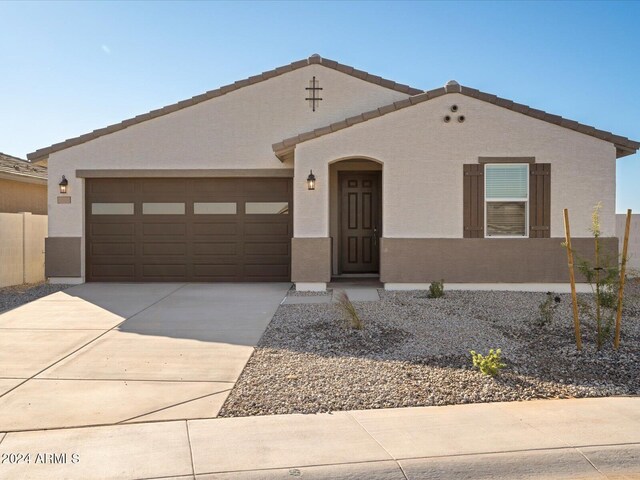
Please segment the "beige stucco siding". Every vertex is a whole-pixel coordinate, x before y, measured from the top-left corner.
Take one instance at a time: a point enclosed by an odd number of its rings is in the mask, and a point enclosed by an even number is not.
[[[640,214],[632,214],[628,244],[628,253],[627,251],[628,261],[627,268],[631,275],[635,277],[640,277]],[[616,229],[619,240],[619,251],[621,255],[623,251],[623,244],[626,227],[626,214],[616,214]]]
[[[47,215],[33,215],[29,213],[0,213],[0,287],[39,282],[44,279],[44,254],[47,219]]]
[[[615,147],[610,143],[459,94],[449,94],[301,144],[296,147],[295,210],[294,237],[321,237],[329,235],[329,163],[337,159],[353,157],[368,157],[383,162],[383,236],[401,238],[460,238],[463,232],[463,163],[478,163],[478,156],[535,157],[538,163],[550,163],[552,171],[551,212],[551,237],[563,237],[562,208],[570,209],[573,236],[588,236],[591,219],[591,206],[602,202],[602,236],[615,236]],[[317,178],[316,191],[308,192],[304,185],[304,178],[312,167]],[[449,107],[454,104],[458,105],[458,112],[452,114]],[[457,123],[458,114],[466,116],[464,123]],[[442,122],[445,115],[452,115],[451,123]]]
[[[11,179],[0,178],[0,213],[9,213],[30,212],[34,214],[43,215],[47,215],[47,185],[45,184],[11,180]]]
[[[293,168],[292,164],[281,163],[274,154],[270,145],[283,139],[404,98],[408,95],[370,83],[319,65],[312,65],[232,92],[227,94],[58,152],[52,153],[48,160],[50,184],[48,201],[50,222],[49,237],[82,237],[84,233],[83,210],[84,184],[82,179],[75,176],[75,170],[90,169],[235,169]],[[315,75],[323,90],[319,106],[314,113],[305,99],[309,80]],[[68,178],[71,204],[57,204],[58,183],[63,174]]]

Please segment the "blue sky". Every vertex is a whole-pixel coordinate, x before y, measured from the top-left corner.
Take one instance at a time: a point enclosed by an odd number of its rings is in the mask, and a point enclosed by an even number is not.
[[[246,2],[161,2],[0,3],[0,151],[24,157],[28,152],[267,70],[315,53],[424,90],[442,86],[448,79],[640,141],[640,67],[636,56],[640,50],[640,2],[602,2],[482,2]],[[618,212],[630,207],[640,213],[640,154],[618,160]]]

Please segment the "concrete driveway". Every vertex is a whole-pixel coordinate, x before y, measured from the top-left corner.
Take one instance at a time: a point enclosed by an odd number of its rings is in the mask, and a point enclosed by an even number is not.
[[[13,431],[127,423],[160,420],[208,418],[215,417],[252,353],[253,349],[289,288],[289,284],[96,284],[76,286],[40,299],[0,315],[0,423],[3,431]]]

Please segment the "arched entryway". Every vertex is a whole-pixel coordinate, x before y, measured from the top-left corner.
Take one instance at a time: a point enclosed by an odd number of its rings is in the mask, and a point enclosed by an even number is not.
[[[379,275],[380,261],[380,239],[382,235],[382,180],[383,166],[381,162],[369,158],[353,157],[332,162],[329,167],[330,183],[330,234],[332,246],[332,277],[375,277]]]

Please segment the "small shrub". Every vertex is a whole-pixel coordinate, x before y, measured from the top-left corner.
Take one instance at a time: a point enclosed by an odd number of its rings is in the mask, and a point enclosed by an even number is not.
[[[496,376],[502,368],[506,367],[506,364],[502,363],[501,358],[501,349],[490,349],[488,355],[484,356],[473,351],[470,351],[472,358],[473,366],[478,368],[483,375]]]
[[[435,281],[430,284],[429,289],[428,298],[440,298],[444,296],[444,280],[440,280],[442,281]]]
[[[616,315],[618,297],[620,268],[618,258],[602,254],[600,241],[601,233],[600,216],[601,204],[599,203],[593,208],[591,231],[593,235],[595,248],[593,262],[576,254],[578,269],[592,287],[594,308],[583,302],[580,306],[587,315],[595,321],[597,349],[600,350],[611,334]]]
[[[605,308],[612,309],[617,309],[618,299],[618,295],[617,288],[615,284],[604,284],[600,292],[600,305]],[[616,275],[615,283],[618,283],[617,277]]]
[[[358,330],[362,330],[364,328],[364,324],[354,305],[353,305],[345,291],[339,291],[335,293],[337,302],[337,306],[343,314],[347,322],[347,324],[350,328]]]
[[[555,295],[551,292],[547,292],[547,296],[545,300],[539,305],[540,316],[539,317],[538,325],[542,326],[550,324],[553,320],[554,315],[556,310],[561,302],[561,298],[557,295]]]

